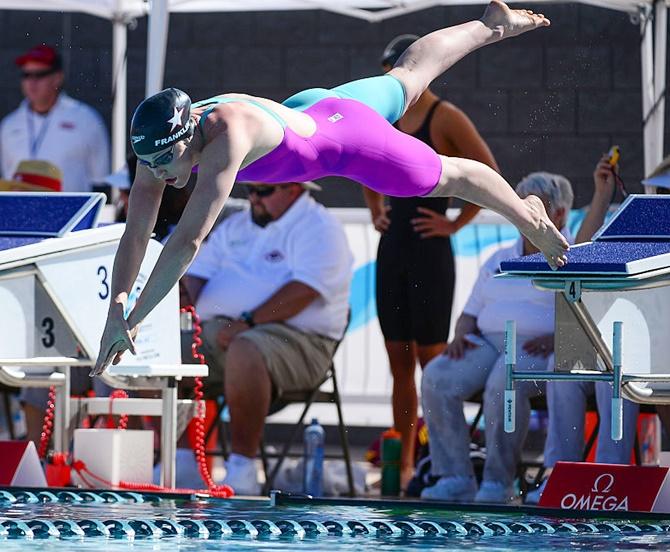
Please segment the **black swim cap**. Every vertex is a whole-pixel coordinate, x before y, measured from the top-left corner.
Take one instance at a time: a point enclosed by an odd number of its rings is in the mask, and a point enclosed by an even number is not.
[[[394,66],[399,58],[410,45],[420,38],[419,36],[411,34],[404,34],[398,36],[391,40],[385,48],[381,58],[381,65],[387,65]]]
[[[179,141],[189,138],[193,133],[193,123],[190,118],[191,100],[187,94],[177,88],[168,88],[142,101],[135,111],[131,123],[130,134],[132,147],[136,154],[140,156],[150,155],[165,149]]]

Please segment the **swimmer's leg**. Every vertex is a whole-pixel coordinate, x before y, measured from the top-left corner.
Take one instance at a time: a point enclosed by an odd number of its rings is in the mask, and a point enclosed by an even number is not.
[[[300,111],[304,111],[316,103],[328,97],[338,97],[335,93],[328,89],[320,88],[313,88],[309,89],[306,89],[291,96],[282,102],[283,105],[292,109]]]
[[[412,44],[398,60],[393,68],[388,74],[398,79],[404,87],[406,98],[406,108],[413,104],[434,79],[443,73],[463,57],[481,47],[549,24],[549,20],[541,14],[537,15],[528,10],[512,10],[500,0],[492,0],[481,19],[435,31],[421,38]]]
[[[531,195],[522,200],[502,176],[488,166],[476,161],[440,155],[442,170],[438,184],[426,197],[455,196],[499,213],[515,225],[545,256],[551,267],[563,266],[566,262],[565,251],[568,247],[568,243],[548,217],[542,201],[536,196]]]
[[[299,92],[283,101],[283,105],[295,110],[304,111],[320,101],[327,98],[353,99],[368,106],[389,122],[393,123],[398,120],[404,111],[406,102],[402,84],[396,79],[387,75],[382,75],[356,80],[343,84],[332,89],[314,88]]]
[[[388,122],[393,124],[401,117],[405,110],[406,99],[403,85],[399,80],[387,74],[357,80],[340,85],[330,90],[339,97],[351,99],[361,102],[375,111]]]

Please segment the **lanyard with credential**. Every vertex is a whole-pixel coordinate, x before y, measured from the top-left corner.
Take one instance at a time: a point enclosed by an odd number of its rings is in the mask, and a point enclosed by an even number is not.
[[[29,107],[27,110],[27,117],[29,137],[30,158],[34,159],[37,158],[37,154],[44,139],[50,122],[51,112],[46,116],[36,137],[35,132],[33,118],[34,116],[32,111]]]

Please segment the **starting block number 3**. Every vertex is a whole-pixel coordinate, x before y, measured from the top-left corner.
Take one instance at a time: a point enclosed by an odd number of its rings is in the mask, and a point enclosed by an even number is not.
[[[567,280],[565,284],[564,294],[567,300],[571,302],[576,302],[580,300],[581,296],[581,280]]]
[[[107,268],[103,265],[98,267],[97,273],[100,278],[101,289],[98,293],[98,297],[102,300],[109,298],[110,287],[108,279],[108,272]]]

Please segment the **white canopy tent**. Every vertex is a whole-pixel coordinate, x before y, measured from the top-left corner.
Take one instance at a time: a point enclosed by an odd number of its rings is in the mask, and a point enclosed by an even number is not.
[[[201,12],[300,10],[319,9],[374,22],[439,5],[469,5],[486,3],[486,0],[0,0],[0,9],[81,12],[111,20],[113,27],[113,80],[114,100],[112,118],[112,157],[114,170],[124,163],[126,144],[126,62],[127,26],[134,18],[149,15],[146,91],[148,96],[162,88],[170,13]],[[578,2],[629,13],[639,21],[641,36],[642,102],[644,154],[644,170],[646,176],[663,160],[664,117],[665,111],[667,32],[667,10],[670,0],[577,0]],[[531,0],[527,3],[549,3],[549,0]]]

